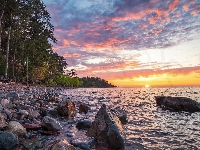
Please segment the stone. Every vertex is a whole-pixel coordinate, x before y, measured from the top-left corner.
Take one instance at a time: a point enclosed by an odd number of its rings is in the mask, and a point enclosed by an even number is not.
[[[61,103],[60,103],[56,109],[57,110],[59,115],[67,117],[69,117],[73,115],[75,113],[76,109],[75,103],[70,100],[67,100],[65,101]]]
[[[0,149],[5,150],[10,150],[12,149],[19,144],[19,142],[17,136],[12,133],[6,131],[2,132],[4,131],[0,131]]]
[[[48,116],[55,118],[59,117],[58,111],[56,110],[52,110],[46,109],[44,113],[47,117]]]
[[[39,130],[42,126],[40,124],[30,123],[26,123],[21,125],[28,130]]]
[[[42,143],[36,138],[37,139],[33,138],[35,139],[28,139],[24,140],[22,144],[23,144],[24,147],[28,150],[34,150],[38,149],[42,147]]]
[[[10,102],[8,99],[1,99],[0,102],[1,106],[6,107],[4,106]]]
[[[79,108],[79,112],[82,113],[83,111],[83,113],[87,114],[87,113],[90,109],[90,107],[84,104],[80,104]]]
[[[92,124],[91,121],[87,120],[82,120],[78,121],[78,123],[76,124],[76,128],[80,130],[83,129],[81,130],[86,130],[90,128]]]
[[[26,110],[19,110],[19,114],[26,116],[25,117],[29,115],[28,111]]]
[[[29,119],[37,118],[41,116],[40,115],[39,111],[35,110],[31,111],[29,113]]]
[[[123,135],[123,128],[121,122],[118,117],[115,116],[108,112],[107,112],[105,103],[103,104],[99,110],[95,117],[95,119],[92,123],[92,125],[85,134],[89,137],[94,137],[94,138],[107,144],[108,144],[111,149],[119,149],[124,147],[124,139],[122,133]]]
[[[0,114],[0,129],[2,129],[8,126],[8,123],[6,121],[7,116],[5,114],[1,113]]]
[[[157,105],[164,109],[168,109],[172,111],[178,111],[195,112],[200,112],[200,103],[197,102],[189,98],[185,97],[179,97],[163,96],[155,96],[155,98]]]
[[[63,129],[60,123],[55,119],[48,116],[44,116],[43,120],[42,121],[42,126],[48,130],[53,131],[59,131]]]
[[[21,136],[27,133],[26,130],[19,122],[15,121],[10,121],[8,125],[8,131],[13,133],[14,134],[19,135],[17,136]]]
[[[5,96],[11,100],[14,100],[19,98],[19,97],[18,93],[14,92],[10,92],[12,93],[9,93]]]
[[[63,139],[59,140],[56,144],[53,145],[51,150],[75,150],[75,147],[73,145],[69,144],[67,140]]]
[[[13,114],[10,110],[6,109],[5,109],[1,112],[4,112],[7,116],[8,119],[11,120],[13,115]]]

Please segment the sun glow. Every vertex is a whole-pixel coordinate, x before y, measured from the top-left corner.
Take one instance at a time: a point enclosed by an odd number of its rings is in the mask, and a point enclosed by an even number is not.
[[[145,88],[149,88],[150,86],[151,85],[147,84],[146,83]]]

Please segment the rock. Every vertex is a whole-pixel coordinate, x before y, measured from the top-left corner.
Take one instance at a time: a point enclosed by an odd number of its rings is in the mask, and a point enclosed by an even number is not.
[[[50,110],[46,109],[44,113],[47,117],[48,116],[55,118],[59,117],[58,111],[56,110]]]
[[[10,101],[6,99],[1,99],[0,102],[1,106],[6,107],[4,106],[10,102]]]
[[[9,109],[13,109],[15,106],[15,105],[11,103],[7,103],[6,105],[5,103],[5,107]]]
[[[189,98],[185,97],[179,97],[163,96],[155,96],[155,98],[157,105],[161,107],[161,108],[168,109],[174,111],[180,111],[195,112],[199,112],[200,110],[200,103],[197,102]]]
[[[8,94],[5,96],[11,100],[14,100],[19,98],[19,97],[18,93],[14,92],[12,92]]]
[[[95,115],[95,119],[92,123],[92,125],[85,134],[89,137],[93,137],[98,140],[104,142],[108,144],[110,148],[115,149],[119,149],[124,147],[124,139],[122,135],[123,128],[122,127],[121,122],[118,117],[114,116],[110,113],[107,112],[105,103],[103,104],[99,110],[96,116]]]
[[[19,144],[19,142],[17,136],[12,133],[6,131],[2,132],[4,131],[0,131],[0,149],[5,150],[10,150],[12,149]]]
[[[24,140],[22,144],[23,144],[24,147],[28,150],[35,150],[41,148],[42,146],[41,142],[37,139],[27,139],[25,140]]]
[[[71,142],[72,145],[76,147],[78,147],[84,150],[91,150],[90,145],[89,147],[88,143],[80,142],[76,142],[78,143],[74,142],[76,143]]]
[[[35,110],[31,111],[29,113],[29,119],[37,118],[41,116],[40,115],[39,111]]]
[[[117,116],[121,122],[122,124],[126,124],[128,122],[127,117],[127,112],[124,110],[117,107],[118,108],[115,108],[112,110]]]
[[[26,124],[22,124],[24,128],[28,129],[29,130],[39,130],[42,126],[40,124],[28,123],[24,123]]]
[[[75,103],[70,100],[66,100],[65,102],[60,103],[56,109],[57,110],[59,115],[63,116],[68,117],[72,116],[75,112],[76,110]]]
[[[29,114],[27,110],[19,110],[19,114],[24,115],[24,117],[28,116]]]
[[[80,130],[82,130],[80,129],[86,130],[90,128],[92,124],[91,121],[87,120],[83,120],[79,121],[76,125],[76,128]]]
[[[8,119],[11,120],[13,115],[13,114],[10,110],[6,109],[5,109],[1,112],[4,112],[7,116]]]
[[[25,128],[18,122],[14,121],[10,121],[8,125],[8,131],[13,133],[14,134],[18,135],[19,136],[23,135],[27,133]]]
[[[56,144],[54,144],[51,150],[75,150],[74,146],[68,143],[67,140],[63,139],[59,140]]]
[[[8,126],[8,123],[6,121],[7,116],[4,114],[0,113],[0,129],[2,129]]]
[[[90,109],[90,107],[84,104],[80,104],[79,108],[79,112],[82,113],[83,111],[83,113],[87,114],[87,113]]]
[[[62,127],[60,123],[56,120],[55,119],[48,116],[45,116],[42,121],[42,126],[46,128],[48,130],[53,131],[57,131],[62,130]]]

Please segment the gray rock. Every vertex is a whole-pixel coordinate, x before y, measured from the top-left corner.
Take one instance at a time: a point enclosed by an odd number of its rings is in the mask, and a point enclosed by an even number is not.
[[[83,129],[81,130],[86,130],[90,128],[92,124],[91,121],[87,120],[82,120],[78,121],[78,123],[76,124],[76,128],[80,130]]]
[[[163,96],[155,96],[155,98],[157,105],[161,107],[161,108],[168,109],[174,111],[180,111],[195,112],[199,112],[200,110],[200,103],[197,102],[189,98],[185,97],[179,97]]]
[[[7,116],[4,114],[0,113],[0,129],[4,128],[8,126],[8,123],[6,121]]]
[[[19,144],[19,142],[17,136],[12,133],[6,131],[2,132],[4,131],[0,131],[0,149],[5,150],[10,150],[12,149]]]
[[[92,137],[93,137],[98,140],[104,142],[108,144],[110,148],[115,149],[119,149],[124,147],[124,139],[122,135],[123,134],[123,130],[121,122],[118,117],[115,116],[110,113],[107,112],[105,103],[103,104],[95,117],[95,119],[92,123],[92,125],[88,130],[86,134],[87,136]]]
[[[17,136],[21,136],[27,133],[26,130],[19,122],[15,121],[10,121],[8,125],[8,131],[13,133],[14,134],[19,135]]]
[[[39,111],[35,110],[31,111],[29,113],[29,118],[31,119],[40,117],[40,115]]]
[[[6,107],[4,106],[10,102],[8,99],[1,99],[0,102],[1,106]]]
[[[42,143],[37,139],[27,139],[22,142],[24,143],[22,143],[27,150],[34,150],[38,149],[42,147]]]
[[[58,111],[56,110],[50,110],[46,109],[44,113],[47,117],[48,116],[55,118],[59,117]]]
[[[48,116],[44,116],[43,120],[42,121],[42,126],[46,128],[47,130],[54,131],[58,131],[63,129],[60,123],[55,119]]]
[[[19,97],[18,93],[14,92],[10,92],[12,93],[8,93],[6,96],[8,99],[13,100],[20,98]]]

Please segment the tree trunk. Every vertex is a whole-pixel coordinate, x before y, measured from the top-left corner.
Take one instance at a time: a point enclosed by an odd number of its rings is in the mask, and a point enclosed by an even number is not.
[[[8,77],[8,71],[9,57],[9,53],[10,41],[11,27],[11,25],[8,29],[8,35],[7,39],[6,52],[6,61],[5,72],[5,76],[4,74],[6,80]]]
[[[16,49],[18,48],[15,47],[13,56],[12,67],[12,77],[14,82],[16,82],[15,72],[15,68],[16,54]]]
[[[0,10],[0,52],[1,50],[1,38],[2,24],[2,20],[4,12],[4,11],[1,7]]]

